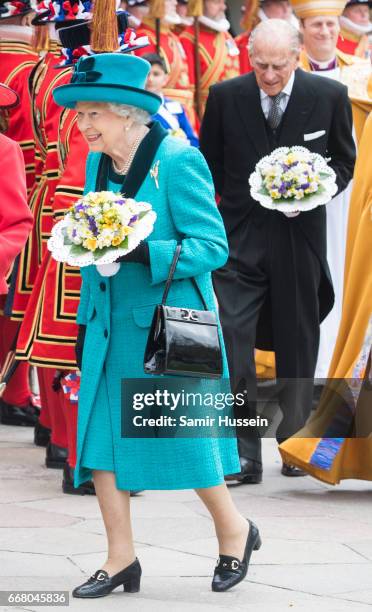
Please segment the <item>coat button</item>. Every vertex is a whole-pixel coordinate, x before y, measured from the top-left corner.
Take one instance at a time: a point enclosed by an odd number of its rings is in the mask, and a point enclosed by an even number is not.
[[[106,291],[106,284],[104,282],[100,282],[100,287],[101,291]]]
[[[106,328],[104,331],[104,337],[107,338],[108,336],[108,331]]]

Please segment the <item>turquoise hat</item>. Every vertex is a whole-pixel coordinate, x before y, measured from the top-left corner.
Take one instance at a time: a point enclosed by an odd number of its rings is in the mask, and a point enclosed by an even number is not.
[[[161,97],[145,90],[145,84],[150,68],[150,63],[140,57],[118,53],[103,53],[86,57],[82,57],[75,66],[70,83],[56,88],[53,93],[56,104],[69,108],[75,108],[77,102],[81,101],[114,103],[134,106],[147,111],[152,115],[156,113],[161,104]]]

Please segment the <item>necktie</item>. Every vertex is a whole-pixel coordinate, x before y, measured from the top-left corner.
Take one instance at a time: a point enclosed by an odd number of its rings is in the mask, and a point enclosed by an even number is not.
[[[274,96],[270,96],[271,101],[271,105],[267,119],[269,125],[271,129],[276,130],[280,123],[283,115],[283,111],[280,106],[280,102],[285,96],[284,92],[280,92],[280,93]]]

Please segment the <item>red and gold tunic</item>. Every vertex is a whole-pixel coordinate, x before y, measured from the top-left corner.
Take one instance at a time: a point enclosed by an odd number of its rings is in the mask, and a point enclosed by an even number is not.
[[[80,297],[81,278],[79,269],[55,261],[48,250],[44,255],[42,264],[39,270],[20,331],[17,348],[17,358],[39,366],[67,370],[76,369],[74,348],[77,334],[76,315]],[[76,112],[65,108],[60,117],[60,124],[58,147],[60,162],[61,176],[55,191],[52,205],[54,220],[58,221],[72,204],[82,195],[85,182],[85,164],[88,151],[88,147],[76,125]]]
[[[27,203],[26,184],[23,155],[18,144],[0,133],[0,185],[1,189],[0,210],[0,295],[7,293],[8,287],[6,277],[15,258],[22,248],[32,227],[32,216]]]
[[[70,69],[60,70],[55,69],[56,60],[52,55],[44,57],[43,64],[39,66],[38,76],[33,82],[36,87],[33,98],[34,118],[34,126],[41,155],[44,160],[42,172],[37,184],[30,195],[29,204],[34,216],[34,225],[32,233],[20,257],[19,266],[14,289],[14,297],[12,307],[12,318],[16,320],[22,320],[35,282],[36,276],[44,254],[47,249],[46,244],[49,237],[53,223],[53,212],[52,208],[54,194],[60,175],[60,170],[58,154],[58,135],[59,119],[63,109],[54,102],[52,94],[54,88],[70,81]]]
[[[191,85],[191,81],[188,69],[188,64],[185,52],[178,36],[174,33],[169,25],[162,23],[160,35],[160,52],[165,62],[169,76],[167,86],[164,90],[164,95],[172,99],[181,103],[186,109],[189,118],[193,126],[195,126],[195,121],[193,107],[193,90]],[[149,53],[156,53],[156,36],[154,23],[154,19],[144,19],[141,25],[136,31],[137,37],[144,36],[148,36],[150,45],[136,51],[135,54],[139,56]]]
[[[205,106],[209,91],[210,86],[218,82],[234,77],[239,76],[240,72],[238,51],[236,46],[234,40],[228,32],[218,32],[200,24],[199,48],[200,68],[201,80],[200,84],[202,113],[204,113]],[[194,27],[190,25],[179,38],[185,50],[189,67],[190,78],[194,86],[195,82],[195,42]]]
[[[250,62],[248,50],[248,43],[250,35],[250,32],[247,31],[242,33],[235,38],[235,42],[239,50],[239,54],[240,74],[244,74],[252,71],[252,67]]]
[[[337,48],[344,53],[350,55],[354,55],[363,58],[367,58],[371,48],[368,37],[369,36],[365,35],[359,36],[343,29],[342,28],[337,42]]]
[[[6,84],[18,93],[20,100],[20,104],[16,107],[9,110],[9,126],[5,134],[13,140],[17,141],[21,148],[24,157],[26,174],[27,189],[29,193],[34,184],[35,173],[34,141],[31,120],[31,103],[28,90],[28,82],[30,74],[39,59],[36,53],[32,50],[30,45],[26,42],[5,38],[7,31],[4,31],[4,39],[2,36],[2,30],[0,26],[0,81]]]
[[[30,100],[32,100],[31,117],[34,140],[35,147],[34,151],[35,157],[35,179],[33,191],[37,190],[37,186],[41,179],[43,169],[46,158],[47,150],[47,145],[45,131],[45,117],[43,117],[44,107],[42,97],[38,95],[49,64],[52,68],[58,61],[61,53],[59,44],[55,41],[51,39],[49,42],[49,50],[37,63],[30,74],[29,83],[29,92]],[[33,198],[32,192],[29,199]]]

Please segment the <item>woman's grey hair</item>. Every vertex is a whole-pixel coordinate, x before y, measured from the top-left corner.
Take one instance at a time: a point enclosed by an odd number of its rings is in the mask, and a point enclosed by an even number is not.
[[[248,47],[249,54],[252,58],[254,54],[254,47],[255,43],[258,39],[270,42],[270,47],[274,48],[277,46],[288,46],[289,52],[298,55],[301,49],[301,39],[299,31],[290,23],[281,19],[269,19],[262,22],[254,28],[249,38]]]
[[[109,110],[118,115],[124,117],[130,117],[136,123],[146,125],[150,120],[150,114],[146,111],[142,109],[130,105],[113,103],[108,103]]]

